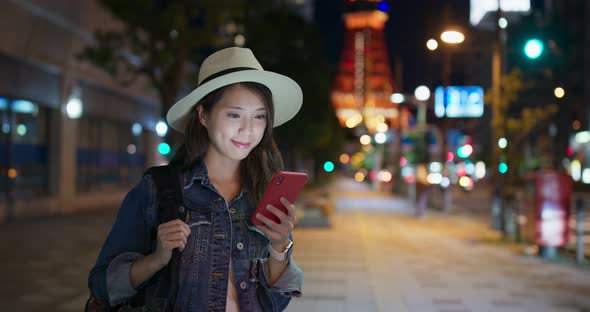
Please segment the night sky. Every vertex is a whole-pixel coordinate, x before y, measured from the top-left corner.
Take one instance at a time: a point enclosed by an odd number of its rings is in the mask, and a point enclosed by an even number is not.
[[[425,46],[426,41],[431,38],[439,39],[438,37],[445,24],[443,18],[444,7],[448,4],[449,24],[465,27],[469,31],[474,29],[469,26],[469,0],[385,0],[389,5],[389,19],[386,25],[386,36],[392,70],[396,59],[402,62],[403,72],[402,91],[411,93],[419,84],[436,85],[442,81],[440,70],[441,63],[440,54],[429,52]],[[340,55],[344,26],[342,16],[342,9],[346,0],[315,0],[315,19],[323,36],[324,48],[327,60],[331,63],[334,70],[336,69]],[[531,6],[533,10],[543,12],[546,0],[531,0]],[[452,83],[473,83],[473,81],[464,81],[459,68],[452,74],[460,77],[451,77]],[[469,34],[466,39],[466,43],[470,40]],[[479,62],[484,61],[483,59],[475,60]],[[491,52],[487,57],[491,56]]]
[[[462,26],[468,26],[469,12],[469,0],[389,0],[390,7],[389,14],[389,19],[386,25],[386,35],[390,61],[393,67],[394,59],[399,58],[403,65],[403,77],[402,86],[405,92],[412,90],[418,85],[426,83],[426,77],[431,77],[433,64],[437,62],[426,48],[425,43],[429,38],[433,38],[443,28],[442,15],[444,3],[449,3],[449,19],[452,23]],[[342,42],[344,27],[342,16],[342,11],[344,0],[316,0],[315,18],[324,39],[325,44],[324,49],[328,60],[335,68],[338,64]],[[436,81],[441,78],[433,77]]]

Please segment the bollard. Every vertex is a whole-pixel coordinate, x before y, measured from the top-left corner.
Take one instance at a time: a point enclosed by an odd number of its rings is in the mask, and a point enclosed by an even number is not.
[[[501,209],[500,213],[501,219],[500,225],[502,233],[502,239],[506,241],[509,237],[508,233],[510,228],[508,202],[504,196],[501,200]]]
[[[501,212],[502,210],[502,200],[500,194],[498,190],[494,190],[492,197],[491,218],[491,227],[496,230],[502,230],[501,218],[502,218]]]
[[[578,263],[580,264],[584,262],[584,231],[583,227],[584,223],[583,216],[583,205],[584,207],[583,199],[579,198],[576,201],[576,258]]]
[[[452,203],[452,192],[450,184],[449,186],[443,189],[443,211],[445,212],[449,212],[451,211]]]
[[[503,220],[503,240],[511,239],[515,239],[517,231],[517,221],[514,196],[512,194],[504,195],[502,208]]]
[[[514,220],[515,222],[514,227],[515,234],[514,232],[516,242],[518,243],[522,242],[521,236],[520,233],[520,225],[521,227],[520,220],[520,201],[515,199],[519,198],[517,197],[516,196],[512,203],[512,205],[514,209]]]
[[[408,196],[410,200],[411,204],[415,206],[417,202],[416,195],[416,183],[415,181],[408,184]]]

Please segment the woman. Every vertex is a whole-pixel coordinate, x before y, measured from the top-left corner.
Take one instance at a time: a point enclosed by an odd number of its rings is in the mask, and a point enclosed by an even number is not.
[[[287,77],[263,70],[249,49],[232,47],[216,52],[205,60],[200,69],[198,87],[174,105],[167,114],[167,120],[171,127],[184,133],[184,141],[171,163],[182,168],[183,203],[188,212],[186,221],[178,219],[157,225],[157,202],[153,180],[148,174],[125,198],[112,229],[89,276],[89,286],[93,294],[113,306],[126,302],[140,290],[154,285],[154,275],[169,263],[174,248],[180,251],[179,283],[174,308],[179,311],[279,311],[285,309],[292,296],[301,296],[303,273],[291,258],[292,248],[292,230],[295,219],[293,204],[283,199],[282,203],[288,212],[284,213],[275,206],[266,207],[281,220],[276,223],[259,214],[255,215],[266,226],[253,226],[249,219],[272,175],[282,167],[282,159],[272,138],[272,128],[290,120],[299,110],[302,103],[302,92],[297,83]],[[157,243],[151,238],[150,234],[157,226]]]

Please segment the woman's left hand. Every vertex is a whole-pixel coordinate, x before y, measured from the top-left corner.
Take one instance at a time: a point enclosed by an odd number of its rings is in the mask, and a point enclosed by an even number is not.
[[[296,221],[295,210],[295,206],[283,197],[280,198],[281,202],[287,210],[287,213],[272,205],[267,205],[266,209],[275,215],[280,221],[279,223],[272,220],[259,213],[256,214],[256,218],[267,226],[263,226],[257,225],[257,228],[270,237],[272,246],[280,248],[274,250],[282,250],[281,247],[285,247],[290,241],[290,235]]]

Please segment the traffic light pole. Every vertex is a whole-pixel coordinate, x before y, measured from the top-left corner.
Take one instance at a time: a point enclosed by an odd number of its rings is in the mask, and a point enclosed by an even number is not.
[[[502,119],[501,99],[502,95],[501,91],[502,73],[502,57],[503,45],[502,28],[497,24],[502,15],[500,4],[500,0],[498,0],[498,8],[496,12],[495,29],[495,37],[493,46],[492,65],[492,128],[491,126],[492,134],[491,138],[492,156],[493,179],[492,208],[492,219],[497,218],[501,216],[503,192],[503,188],[500,174],[498,169],[500,156],[499,153],[498,141],[500,136],[499,132],[499,128],[500,123],[504,123]]]
[[[496,28],[495,38],[493,46],[492,65],[492,131],[493,135],[492,136],[493,160],[492,159],[493,166],[497,168],[499,161],[499,151],[497,143],[499,139],[498,124],[504,121],[500,120],[501,117],[501,91],[502,69],[502,29],[498,26],[496,21]],[[496,13],[496,20],[497,22],[501,16],[500,1],[498,0],[498,9]],[[494,179],[497,186],[498,184],[498,179]]]

